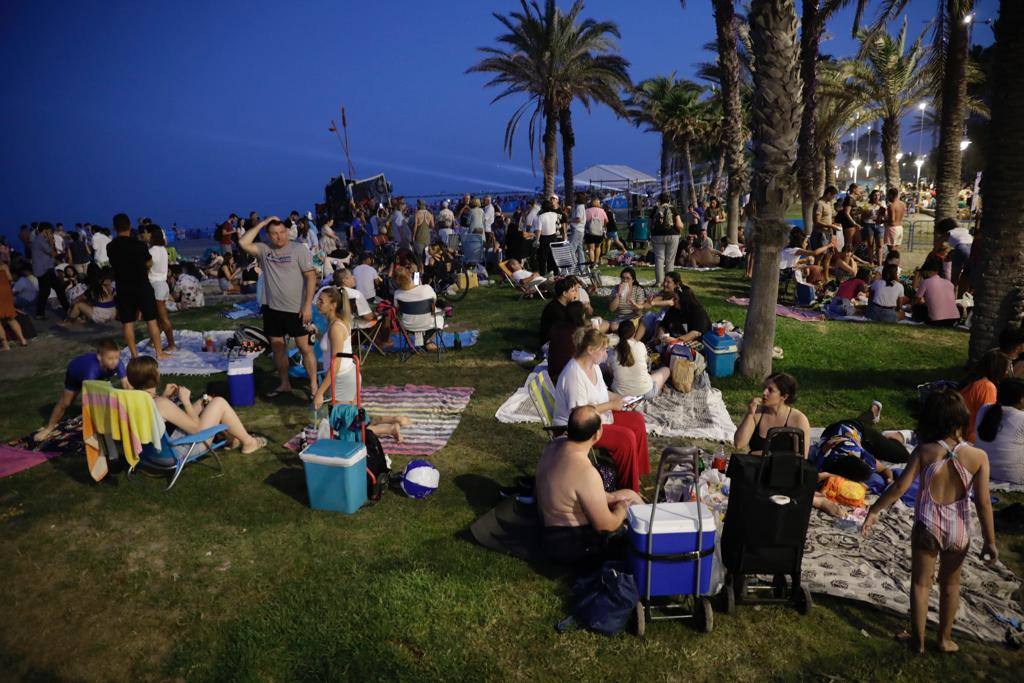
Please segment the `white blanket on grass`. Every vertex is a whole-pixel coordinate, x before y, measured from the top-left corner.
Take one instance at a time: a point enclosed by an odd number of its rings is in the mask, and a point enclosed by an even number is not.
[[[159,361],[160,375],[190,375],[194,376],[209,375],[227,372],[229,362],[227,353],[221,351],[207,352],[203,350],[204,335],[212,338],[217,349],[222,349],[226,341],[234,335],[234,331],[224,330],[202,332],[190,330],[175,330],[174,335],[177,351],[170,357]],[[139,342],[137,346],[140,355],[154,356],[151,342],[147,339]],[[126,366],[131,357],[129,350],[126,348],[121,351],[121,360]]]
[[[649,433],[665,437],[680,437],[732,442],[736,427],[726,408],[720,391],[711,387],[707,373],[701,373],[695,382],[693,390],[687,394],[682,394],[667,385],[659,396],[652,401],[644,402],[639,410],[644,413]],[[527,388],[538,373],[546,370],[546,363],[541,363],[534,368],[524,385],[516,390],[499,408],[495,415],[500,422],[511,423],[542,422]]]

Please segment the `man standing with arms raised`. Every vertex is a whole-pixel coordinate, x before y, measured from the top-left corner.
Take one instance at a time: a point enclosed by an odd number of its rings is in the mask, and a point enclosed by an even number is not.
[[[288,374],[287,337],[293,338],[303,358],[303,364],[310,379],[310,401],[317,390],[317,364],[307,328],[312,319],[312,304],[317,283],[316,272],[309,249],[305,245],[289,240],[288,229],[278,217],[270,216],[246,232],[239,241],[239,248],[257,259],[264,277],[264,296],[263,317],[264,331],[269,338],[280,380],[278,386],[266,396],[272,398],[292,391]],[[267,231],[269,244],[254,242],[265,227]]]
[[[121,322],[125,341],[133,358],[138,357],[134,325],[140,317],[146,323],[154,356],[159,360],[170,356],[161,347],[160,332],[157,322],[157,310],[155,294],[149,279],[148,269],[153,262],[147,244],[131,235],[131,220],[124,212],[113,216],[112,223],[117,236],[107,245],[107,255],[113,272],[116,287],[115,300],[117,319]]]

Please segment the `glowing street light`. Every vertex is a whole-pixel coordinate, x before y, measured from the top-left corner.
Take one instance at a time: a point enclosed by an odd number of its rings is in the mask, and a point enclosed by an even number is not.
[[[902,159],[904,157],[904,153],[902,152],[898,152],[896,156],[896,160],[898,164]]]
[[[921,169],[923,165],[924,161],[924,157],[919,157],[913,162],[917,168],[916,188],[920,191],[920,179]]]
[[[855,157],[851,162],[851,166],[853,170],[853,183],[857,183],[857,173],[862,161],[859,157]]]
[[[961,140],[960,145],[960,151],[964,151],[968,148],[971,143],[971,141],[967,138],[965,137]]]
[[[968,13],[963,19],[963,24],[965,25],[969,25],[973,22],[974,18],[974,13]]]
[[[866,180],[870,178],[870,174],[872,167],[870,163],[865,165],[865,178]]]

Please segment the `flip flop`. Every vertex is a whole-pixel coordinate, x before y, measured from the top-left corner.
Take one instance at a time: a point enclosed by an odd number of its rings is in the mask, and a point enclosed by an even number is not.
[[[287,395],[291,394],[291,390],[284,390],[276,389],[271,391],[264,394],[264,398],[269,399],[273,399],[283,395]]]
[[[252,435],[254,440],[257,442],[258,446],[254,449],[247,452],[241,449],[239,452],[244,455],[249,455],[254,453],[267,447],[269,443],[268,439],[265,437],[257,435]]]
[[[873,420],[872,418],[873,423],[879,423],[880,417],[883,407],[882,403],[880,401],[874,400],[871,405],[872,407],[877,406],[878,408],[878,413],[873,415]]]

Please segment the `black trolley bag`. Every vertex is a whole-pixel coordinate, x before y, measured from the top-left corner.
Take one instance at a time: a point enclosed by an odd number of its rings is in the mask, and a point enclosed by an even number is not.
[[[763,456],[732,455],[726,475],[730,478],[730,490],[721,543],[722,559],[727,572],[724,596],[726,613],[732,612],[736,603],[791,603],[804,615],[813,604],[809,590],[800,583],[802,558],[818,475],[816,466],[803,457],[803,431],[783,426],[769,430]],[[766,573],[773,576],[772,586],[747,586],[747,576]],[[770,597],[754,597],[753,591],[761,592],[770,590]]]

